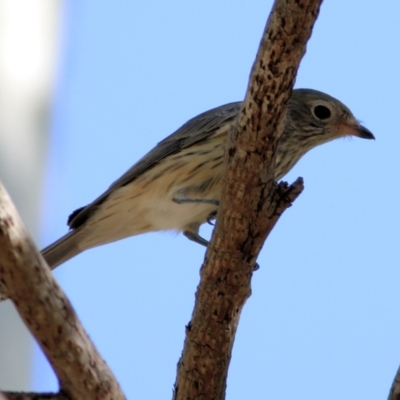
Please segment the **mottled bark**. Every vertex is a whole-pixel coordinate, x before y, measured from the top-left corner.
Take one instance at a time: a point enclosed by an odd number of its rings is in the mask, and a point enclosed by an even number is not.
[[[207,400],[225,398],[226,380],[232,349],[240,314],[246,300],[251,294],[251,279],[256,259],[266,238],[285,209],[289,207],[304,187],[300,177],[291,187],[284,183],[277,185],[274,181],[274,157],[277,143],[282,132],[286,104],[290,96],[299,64],[319,11],[321,0],[276,0],[268,21],[252,71],[245,99],[235,127],[231,133],[226,154],[227,171],[216,227],[201,272],[201,281],[196,294],[196,302],[191,321],[188,326],[183,353],[179,362],[173,398],[177,400],[202,399]]]
[[[125,398],[115,378],[87,335],[69,301],[55,280],[49,268],[28,235],[4,187],[0,183],[0,288],[14,303],[21,317],[38,342],[47,357],[57,376],[60,383],[61,393],[73,399],[83,399],[87,400],[96,399],[121,399]]]

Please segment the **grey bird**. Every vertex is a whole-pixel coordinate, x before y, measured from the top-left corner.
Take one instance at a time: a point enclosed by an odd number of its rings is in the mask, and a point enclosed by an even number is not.
[[[205,246],[208,242],[199,235],[199,227],[209,219],[210,215],[215,215],[219,204],[223,174],[224,147],[229,129],[237,117],[242,103],[234,102],[207,111],[190,120],[172,134],[163,140],[109,187],[105,192],[88,205],[73,212],[68,219],[70,232],[49,246],[42,250],[42,254],[52,269],[87,249],[146,232],[171,230],[182,232],[190,239]],[[324,93],[309,89],[295,89],[289,99],[283,134],[277,147],[275,177],[278,181],[289,171],[306,152],[315,147],[335,139],[349,135],[367,139],[374,139],[373,134],[358,122],[348,108],[338,100]]]

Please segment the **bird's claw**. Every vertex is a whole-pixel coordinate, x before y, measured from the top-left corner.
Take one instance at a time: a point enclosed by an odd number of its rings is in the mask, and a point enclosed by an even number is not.
[[[206,220],[209,225],[215,226],[216,225],[212,222],[213,218],[214,220],[217,214],[217,211],[216,210],[212,212],[208,215],[207,220]]]

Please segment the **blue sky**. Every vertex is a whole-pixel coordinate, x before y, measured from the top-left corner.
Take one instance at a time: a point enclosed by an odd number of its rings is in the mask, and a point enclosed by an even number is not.
[[[399,221],[399,153],[400,23],[400,4],[393,0],[386,3],[336,0],[324,3],[294,86],[318,89],[342,100],[375,135],[377,140],[343,139],[324,145],[306,155],[285,179],[291,182],[299,175],[305,179],[305,191],[281,219],[265,245],[258,261],[261,267],[252,278],[253,293],[242,313],[228,378],[227,399],[264,398],[330,399],[385,398],[400,360]],[[66,217],[75,209],[92,201],[146,152],[190,118],[213,107],[243,99],[251,67],[272,2],[218,1],[133,2],[125,0],[68,2],[64,6],[62,36],[49,151],[41,248],[67,232]],[[63,265],[55,272],[96,346],[114,371],[128,398],[154,399],[171,398],[177,362],[181,354],[185,325],[190,320],[204,249],[174,233],[151,233],[90,250]],[[34,389],[45,391],[58,388],[54,377],[39,355],[35,364]],[[210,235],[208,226],[201,233]]]

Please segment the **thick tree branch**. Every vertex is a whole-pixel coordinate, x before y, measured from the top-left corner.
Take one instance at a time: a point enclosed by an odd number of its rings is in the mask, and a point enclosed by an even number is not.
[[[261,41],[260,47],[253,67],[247,92],[237,123],[228,140],[226,155],[227,170],[217,224],[201,272],[201,281],[196,294],[196,302],[191,321],[187,327],[187,333],[183,353],[178,364],[178,372],[174,393],[174,400],[203,399],[224,399],[227,373],[240,313],[251,292],[251,280],[254,264],[266,238],[283,212],[301,192],[303,187],[302,180],[298,179],[292,186],[282,183],[278,185],[274,182],[274,157],[277,144],[282,132],[284,116],[300,61],[305,51],[322,0],[276,0]]]
[[[0,183],[0,285],[2,292],[9,296],[16,306],[20,315],[37,340],[52,366],[59,380],[61,389],[60,395],[68,396],[72,399],[86,400],[97,399],[121,399],[125,398],[115,378],[87,335],[69,301],[55,280],[49,268],[29,237],[4,187]]]

